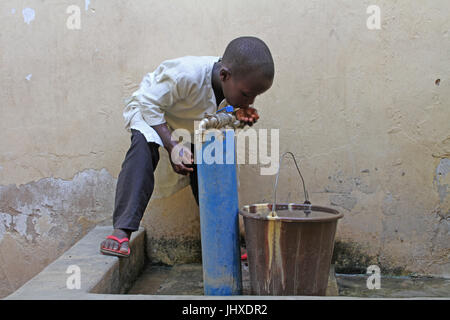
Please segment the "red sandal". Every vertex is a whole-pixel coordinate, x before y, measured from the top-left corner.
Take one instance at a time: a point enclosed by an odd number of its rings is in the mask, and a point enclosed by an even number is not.
[[[109,255],[121,257],[129,257],[130,253],[130,248],[128,248],[128,252],[126,253],[125,253],[119,249],[121,248],[123,242],[129,242],[129,239],[125,237],[125,238],[120,239],[115,236],[111,235],[106,238],[109,239],[117,241],[119,244],[119,248],[116,250],[106,248],[102,246],[101,245],[100,252],[106,255]]]

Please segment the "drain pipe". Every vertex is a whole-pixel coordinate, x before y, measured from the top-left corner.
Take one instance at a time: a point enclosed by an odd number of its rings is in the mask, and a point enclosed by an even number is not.
[[[208,115],[201,121],[196,134],[196,152],[198,180],[201,238],[204,293],[204,295],[242,295],[242,275],[241,271],[238,215],[239,209],[237,185],[237,177],[235,149],[235,138],[234,129],[245,126],[231,114],[227,113],[218,113],[214,115]],[[207,158],[214,158],[215,162]],[[221,157],[219,151],[223,152]]]

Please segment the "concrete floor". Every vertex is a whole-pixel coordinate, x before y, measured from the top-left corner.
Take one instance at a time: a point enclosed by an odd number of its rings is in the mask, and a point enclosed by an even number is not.
[[[166,295],[203,295],[203,287],[202,264],[180,264],[172,267],[160,266],[154,266],[150,265],[146,267],[141,275],[128,292],[128,294]]]
[[[98,226],[91,231],[70,249],[12,294],[4,299],[9,300],[71,300],[75,299],[88,300],[170,300],[187,299],[198,300],[207,299],[248,300],[253,299],[250,293],[250,282],[248,269],[244,260],[242,264],[243,296],[212,297],[203,296],[203,277],[201,264],[179,265],[172,267],[145,265],[145,233],[143,229],[133,234],[130,243],[133,254],[130,258],[124,259],[100,254],[98,246],[93,244],[98,244],[111,232],[110,227],[102,227]],[[395,298],[417,299],[415,297],[426,297],[422,299],[450,299],[450,279],[403,277],[381,278],[381,290],[368,290],[366,286],[367,275],[335,275],[333,265],[331,265],[327,291],[327,297],[296,296],[284,297],[257,296],[258,299],[305,300],[331,299],[342,300],[350,299]],[[74,290],[68,287],[67,280],[74,275],[68,275],[67,267],[77,265],[82,273],[81,287]]]
[[[339,289],[339,295],[342,296],[356,297],[373,298],[406,298],[427,297],[431,297],[435,298],[440,297],[450,298],[450,279],[425,277],[381,277],[380,284],[380,289],[375,289],[371,290],[367,289],[367,275],[357,275],[337,274],[336,278]]]
[[[171,267],[165,266],[147,265],[142,273],[128,292],[126,294],[167,295],[204,295],[203,284],[202,264],[181,264]],[[242,274],[242,283],[243,289],[242,295],[251,295],[250,276],[248,266],[246,262],[242,262],[241,266]],[[336,281],[332,275],[334,274],[333,269],[330,273],[329,286],[327,290],[327,295],[332,296],[337,296],[337,288]]]
[[[425,278],[413,277],[381,277],[381,289],[368,290],[366,283],[368,275],[356,275],[336,274],[334,281],[330,275],[328,296],[363,297],[364,298],[393,298],[440,297],[450,298],[450,279]],[[142,273],[128,292],[127,294],[140,295],[203,295],[203,285],[202,264],[183,264],[171,267],[163,266],[147,265]],[[242,262],[242,267],[243,295],[251,295],[249,274],[247,265]]]

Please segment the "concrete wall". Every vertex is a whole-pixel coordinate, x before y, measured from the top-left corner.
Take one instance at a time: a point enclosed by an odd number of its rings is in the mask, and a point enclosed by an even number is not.
[[[450,4],[447,0],[429,1],[240,1],[48,0],[34,1],[12,0],[0,2],[0,225],[0,297],[12,292],[60,255],[97,224],[110,225],[116,179],[130,140],[123,126],[122,112],[124,100],[137,88],[144,74],[151,71],[163,60],[186,55],[221,55],[229,40],[241,35],[258,35],[270,45],[276,64],[276,78],[272,89],[255,101],[262,117],[254,128],[280,128],[280,152],[293,151],[300,162],[312,203],[335,207],[346,215],[339,223],[337,237],[343,258],[377,264],[386,270],[449,275],[450,159],[449,103],[450,87]],[[165,253],[157,250],[152,254],[161,261],[174,261],[198,254],[199,228],[198,210],[189,189],[185,188],[172,196],[155,198],[143,223],[150,234],[149,253],[170,243],[181,243],[188,253]],[[260,165],[240,166],[240,203],[244,204],[271,201],[275,176],[260,176]],[[293,163],[287,162],[280,177],[279,201],[303,201]],[[381,30],[368,30],[366,8],[373,3],[381,8]],[[67,21],[72,14],[65,12],[71,4],[80,7],[80,30],[68,30]]]

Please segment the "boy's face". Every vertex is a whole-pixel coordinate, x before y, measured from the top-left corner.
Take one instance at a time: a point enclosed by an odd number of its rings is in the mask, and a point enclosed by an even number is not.
[[[237,78],[232,75],[227,69],[222,69],[220,72],[223,94],[228,103],[234,107],[246,108],[253,104],[256,96],[261,94],[268,90],[271,87],[273,80],[266,78],[258,73],[254,73]]]

